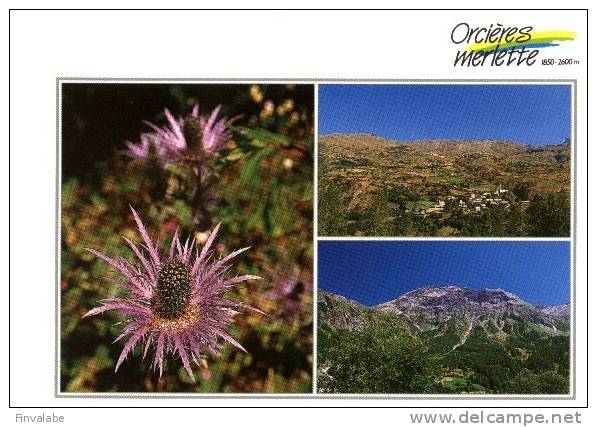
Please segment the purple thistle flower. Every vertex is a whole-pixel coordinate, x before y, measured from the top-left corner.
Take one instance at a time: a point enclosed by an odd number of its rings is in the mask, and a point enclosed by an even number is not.
[[[262,312],[247,305],[224,298],[224,292],[238,284],[250,280],[261,280],[260,276],[246,275],[226,278],[225,274],[230,266],[226,264],[248,248],[239,249],[218,260],[212,259],[212,247],[219,228],[219,224],[213,230],[200,252],[193,239],[189,246],[189,239],[182,245],[176,230],[167,254],[160,254],[157,248],[158,244],[152,241],[136,211],[130,207],[144,243],[137,245],[125,237],[124,239],[136,257],[136,265],[122,257],[111,258],[93,249],[86,249],[103,260],[124,277],[116,283],[126,294],[100,301],[102,305],[87,312],[83,317],[96,315],[108,311],[117,311],[124,319],[124,327],[116,341],[128,338],[116,364],[116,371],[137,344],[142,344],[144,359],[149,352],[153,353],[152,367],[159,370],[161,376],[165,356],[178,354],[188,374],[194,379],[191,360],[200,366],[200,355],[207,353],[218,356],[222,340],[245,352],[243,346],[225,332],[240,308]]]
[[[164,163],[172,162],[185,157],[197,158],[201,157],[201,151],[209,154],[213,154],[220,150],[227,141],[231,139],[232,134],[228,129],[231,124],[238,120],[240,116],[230,119],[224,118],[216,120],[222,106],[216,107],[209,116],[202,117],[199,113],[199,108],[196,103],[191,113],[185,118],[181,116],[175,118],[167,108],[164,112],[168,123],[165,127],[161,127],[151,122],[144,121],[154,132],[142,134],[140,144],[130,142],[126,143],[128,149],[125,153],[132,157],[146,159],[150,156],[151,144],[155,148],[157,156]]]

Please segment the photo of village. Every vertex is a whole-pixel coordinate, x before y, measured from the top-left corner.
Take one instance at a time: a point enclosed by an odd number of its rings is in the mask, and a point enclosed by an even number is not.
[[[337,85],[331,86],[321,85],[320,92],[319,181],[318,232],[320,236],[388,236],[569,237],[571,192],[570,87],[562,86],[439,85]],[[503,95],[516,90],[541,105],[525,105],[520,108],[492,103],[480,103],[483,98]],[[503,124],[499,128],[478,119],[484,108],[484,116],[494,117]],[[523,112],[537,115],[537,120],[516,120]],[[384,116],[368,116],[377,103]],[[461,106],[467,102],[471,103],[473,114]],[[453,98],[460,101],[454,106]]]
[[[509,209],[511,201],[509,190],[505,189],[500,185],[496,192],[472,193],[466,198],[458,198],[452,195],[447,196],[445,200],[441,199],[431,207],[417,212],[421,215],[441,214],[445,211],[446,205],[446,201],[453,203],[457,200],[458,206],[460,208],[470,212],[474,211],[479,213],[482,209],[486,209],[500,205],[501,205]],[[526,200],[521,200],[520,203],[525,208],[529,206],[530,201]]]

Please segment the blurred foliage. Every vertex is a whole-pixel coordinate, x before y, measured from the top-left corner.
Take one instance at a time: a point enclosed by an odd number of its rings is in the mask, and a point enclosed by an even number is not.
[[[313,317],[312,313],[313,86],[308,85],[108,85],[68,84],[63,87],[63,103],[61,257],[61,390],[67,392],[309,393],[312,386]],[[175,229],[204,243],[208,230],[193,226],[193,211],[180,185],[180,171],[175,167],[163,169],[131,161],[120,154],[125,140],[136,141],[140,132],[146,130],[141,120],[163,123],[163,108],[167,107],[176,115],[189,112],[194,102],[200,102],[203,113],[221,103],[227,116],[244,114],[233,130],[234,136],[215,163],[218,176],[207,211],[209,229],[222,222],[215,256],[227,254],[240,247],[251,246],[234,264],[231,274],[258,274],[266,280],[245,284],[231,291],[229,297],[245,302],[264,311],[266,316],[251,312],[237,316],[232,333],[249,353],[242,353],[226,345],[220,358],[208,358],[208,366],[196,374],[197,383],[193,385],[178,359],[168,357],[162,377],[152,372],[137,348],[115,374],[114,368],[123,344],[113,342],[119,334],[118,316],[113,313],[82,319],[84,313],[117,291],[108,279],[117,275],[106,264],[83,250],[94,247],[112,257],[119,255],[132,259],[120,236],[140,241],[128,205],[138,210],[153,239],[159,237],[163,249],[168,245]]]

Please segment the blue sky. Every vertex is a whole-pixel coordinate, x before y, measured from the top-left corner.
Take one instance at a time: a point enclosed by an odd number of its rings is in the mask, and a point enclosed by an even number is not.
[[[319,133],[323,135],[334,133],[372,133],[388,139],[407,140],[436,139],[503,139],[521,143],[535,145],[558,144],[571,135],[571,87],[567,85],[468,85],[431,85],[425,84],[373,85],[319,85]]]
[[[557,241],[487,241],[483,242],[467,241],[446,242],[402,241],[320,241],[318,245],[318,285],[320,289],[341,295],[370,306],[391,300],[411,290],[427,285],[456,285],[473,289],[500,288],[513,293],[530,303],[546,305],[568,303],[570,299],[570,288],[569,269],[570,249],[569,242]]]

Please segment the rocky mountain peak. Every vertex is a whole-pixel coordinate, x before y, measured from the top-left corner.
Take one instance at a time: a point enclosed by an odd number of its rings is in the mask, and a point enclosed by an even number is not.
[[[452,285],[428,285],[404,294],[398,298],[379,305],[380,308],[389,308],[393,307],[399,310],[403,308],[420,307],[434,307],[440,309],[442,308],[449,312],[455,310],[459,310],[464,307],[474,308],[476,305],[480,308],[496,308],[519,305],[522,306],[531,306],[515,295],[501,289],[473,289]]]

